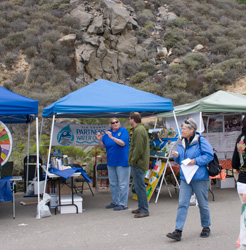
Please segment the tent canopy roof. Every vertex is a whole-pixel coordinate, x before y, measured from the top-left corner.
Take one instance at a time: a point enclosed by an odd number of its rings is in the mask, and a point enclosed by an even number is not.
[[[218,91],[208,96],[194,102],[182,105],[177,106],[174,108],[176,116],[187,115],[189,114],[201,112],[206,113],[242,113],[246,112],[246,96],[244,95],[229,92],[223,91]],[[158,115],[158,117],[171,117],[173,114],[169,112],[165,113],[163,113]]]
[[[173,105],[171,100],[127,86],[101,79],[73,92],[51,104],[43,110],[43,117],[52,117],[53,113],[58,118],[67,118],[72,117],[76,118],[87,117],[96,118],[105,117],[129,117],[129,112],[133,111],[141,113],[142,117],[154,115],[164,111],[173,111]]]
[[[22,96],[4,88],[0,86],[0,120],[4,123],[26,123],[31,122],[38,113],[38,101]]]

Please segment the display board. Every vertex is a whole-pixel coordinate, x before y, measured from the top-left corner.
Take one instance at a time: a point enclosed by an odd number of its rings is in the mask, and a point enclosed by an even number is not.
[[[0,121],[0,138],[1,156],[1,165],[3,166],[8,160],[11,154],[12,150],[12,137],[10,132],[8,128],[4,123]]]
[[[159,165],[155,165],[153,169],[150,169],[146,172],[145,177],[145,182],[147,194],[147,199],[149,202],[155,190],[164,170],[165,165],[166,163],[159,161],[162,163]],[[134,192],[133,199],[137,200],[137,196]]]
[[[54,126],[53,138],[52,142],[52,146],[93,146],[98,145],[97,134],[97,132],[100,132],[103,136],[108,129],[109,129],[109,125],[91,125],[77,124],[55,123]]]
[[[203,120],[205,129],[203,135],[210,143],[215,150],[228,152],[229,151],[234,151],[236,141],[241,132],[241,125],[242,115],[240,114],[220,114],[216,115],[209,115],[203,116]]]

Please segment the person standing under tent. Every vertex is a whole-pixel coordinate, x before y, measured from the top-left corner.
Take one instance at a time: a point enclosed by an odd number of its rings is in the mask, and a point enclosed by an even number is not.
[[[237,191],[239,195],[240,200],[242,204],[241,214],[240,221],[240,231],[239,236],[236,242],[236,248],[242,250],[242,249],[246,249],[246,220],[245,222],[246,216],[246,209],[245,211],[246,205],[246,116],[245,116],[242,121],[242,132],[237,138],[235,147],[232,159],[232,168],[237,170],[239,174],[237,182]]]
[[[182,138],[180,144],[178,144],[176,151],[172,151],[173,159],[181,166],[183,160],[190,158],[188,165],[197,165],[198,168],[188,185],[186,181],[182,168],[180,168],[180,178],[181,180],[179,196],[179,205],[177,211],[175,231],[166,235],[169,238],[179,241],[181,240],[182,234],[183,229],[187,215],[191,196],[194,192],[198,201],[199,208],[200,212],[201,226],[203,227],[200,237],[204,238],[209,237],[210,233],[210,213],[208,201],[208,192],[210,183],[208,171],[207,164],[213,160],[213,149],[209,142],[203,136],[196,132],[197,128],[197,125],[194,119],[190,118],[182,122],[181,128],[182,134]]]
[[[130,168],[128,164],[129,148],[129,135],[127,129],[120,127],[120,123],[118,119],[114,117],[110,119],[110,123],[111,129],[107,131],[103,137],[98,131],[97,137],[100,147],[105,147],[107,155],[107,163],[108,173],[111,191],[112,197],[112,203],[106,206],[106,210],[112,208],[117,211],[128,209],[127,205],[129,189],[130,172]]]
[[[141,115],[137,112],[130,112],[130,123],[133,128],[133,132],[130,144],[129,159],[129,165],[131,166],[134,185],[136,193],[138,200],[138,209],[132,211],[134,218],[141,218],[149,216],[149,209],[145,184],[145,172],[148,170],[149,166],[150,149],[149,140],[148,134],[145,128],[141,123]]]

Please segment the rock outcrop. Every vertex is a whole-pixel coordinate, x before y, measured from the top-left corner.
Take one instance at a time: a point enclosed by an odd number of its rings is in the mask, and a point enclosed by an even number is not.
[[[124,64],[131,61],[139,63],[147,58],[147,50],[139,45],[134,32],[139,28],[132,11],[130,11],[119,3],[108,0],[102,0],[99,7],[89,6],[89,2],[80,3],[80,1],[71,0],[71,5],[74,6],[78,4],[71,12],[71,16],[78,18],[82,35],[82,40],[75,48],[75,56],[76,68],[78,75],[77,81],[79,82],[90,79],[97,79],[102,78],[117,82],[123,81],[124,73],[122,72]]]

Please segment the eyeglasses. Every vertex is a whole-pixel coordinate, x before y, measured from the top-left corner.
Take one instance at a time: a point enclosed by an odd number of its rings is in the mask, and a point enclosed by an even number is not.
[[[115,121],[115,122],[111,122],[111,124],[115,124],[116,123],[116,124],[120,122],[119,121]]]

